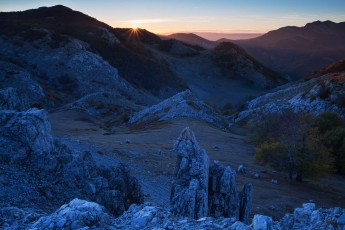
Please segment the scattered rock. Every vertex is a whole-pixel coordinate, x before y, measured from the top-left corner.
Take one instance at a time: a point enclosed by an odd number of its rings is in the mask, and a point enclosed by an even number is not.
[[[215,150],[220,150],[220,147],[216,145],[213,147]]]
[[[251,175],[254,179],[259,179],[260,178],[260,174],[257,172],[252,172]]]
[[[246,174],[246,167],[242,164],[241,163],[238,167],[237,172],[244,174]]]

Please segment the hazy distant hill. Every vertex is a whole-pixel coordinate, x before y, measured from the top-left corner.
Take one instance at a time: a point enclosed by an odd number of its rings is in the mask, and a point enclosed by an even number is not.
[[[165,37],[168,38],[175,39],[186,43],[188,44],[195,45],[197,45],[206,48],[213,48],[219,43],[205,39],[193,33],[174,33],[176,34],[172,34]]]
[[[300,79],[307,73],[313,70],[317,70],[338,60],[345,57],[345,22],[337,23],[329,21],[322,22],[318,21],[307,24],[303,27],[290,26],[281,28],[277,30],[271,31],[257,38],[247,40],[235,41],[235,43],[245,48],[247,52],[268,66],[281,73],[288,76],[292,79]]]

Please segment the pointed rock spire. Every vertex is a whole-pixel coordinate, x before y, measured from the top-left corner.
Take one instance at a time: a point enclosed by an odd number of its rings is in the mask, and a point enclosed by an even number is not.
[[[196,219],[207,216],[208,212],[208,183],[209,161],[207,154],[198,144],[193,132],[187,126],[181,133],[174,146],[174,151],[177,155],[177,159],[175,175],[175,179],[172,186],[171,199],[172,212],[177,215],[190,217]]]

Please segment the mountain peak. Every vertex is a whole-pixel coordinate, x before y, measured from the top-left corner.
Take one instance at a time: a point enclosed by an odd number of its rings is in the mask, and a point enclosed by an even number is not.
[[[323,21],[318,20],[310,23],[307,23],[305,26],[305,28],[326,28],[333,25],[338,24],[334,22],[329,20]]]

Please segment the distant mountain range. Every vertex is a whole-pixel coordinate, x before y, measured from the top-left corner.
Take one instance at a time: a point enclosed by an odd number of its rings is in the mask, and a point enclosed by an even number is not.
[[[287,80],[263,65],[233,43],[220,44],[212,49],[205,49],[199,46],[192,46],[180,41],[162,39],[158,36],[145,30],[134,30],[127,28],[114,28],[91,17],[63,6],[59,5],[52,7],[46,7],[20,12],[0,12],[0,34],[3,40],[0,48],[3,52],[0,58],[1,64],[7,69],[0,74],[0,87],[16,87],[20,80],[16,80],[11,86],[6,79],[12,78],[8,74],[9,69],[17,68],[19,72],[26,72],[35,83],[37,87],[41,86],[46,96],[46,101],[51,107],[60,106],[81,98],[76,105],[84,107],[90,104],[96,109],[99,100],[103,101],[102,92],[109,92],[113,85],[117,85],[111,93],[119,92],[119,96],[123,101],[130,100],[131,96],[135,95],[132,99],[140,106],[150,104],[156,100],[151,97],[158,99],[166,98],[188,88],[192,90],[200,99],[206,99],[220,106],[230,102],[235,104],[265,92],[270,88],[283,84]],[[116,99],[110,97],[107,102],[111,99],[114,108]],[[83,63],[88,63],[83,70]],[[89,95],[92,94],[92,104]],[[112,107],[107,104],[106,109]],[[113,74],[115,79],[110,79]]]
[[[314,70],[318,70],[336,61],[345,57],[345,22],[337,23],[329,21],[322,22],[318,21],[307,24],[303,27],[290,26],[281,28],[277,30],[271,31],[257,38],[239,41],[234,42],[241,46],[250,54],[259,60],[280,73],[294,80],[301,78],[309,72]]]
[[[197,37],[194,36],[194,39],[200,39],[205,40],[209,42],[214,43],[215,40],[216,42],[225,41],[238,40],[245,39],[249,39],[258,37],[262,35],[261,33],[218,33],[200,32],[197,32],[193,33],[176,33],[168,35],[162,37],[172,38],[183,41],[183,39],[187,39],[189,40],[188,36],[192,37],[189,39],[193,39],[193,35],[196,35]]]
[[[273,69],[292,80],[297,80],[302,78],[311,71],[318,70],[336,61],[345,57],[345,22],[337,23],[329,21],[322,22],[318,21],[307,24],[303,27],[290,26],[281,28],[277,30],[271,31],[259,37],[245,40],[237,40],[231,41],[245,49],[248,53],[267,66]],[[210,41],[194,34],[174,34],[167,36],[190,44],[197,45],[207,48],[212,48],[221,42],[225,42],[231,40],[225,39],[220,39],[216,41]]]

